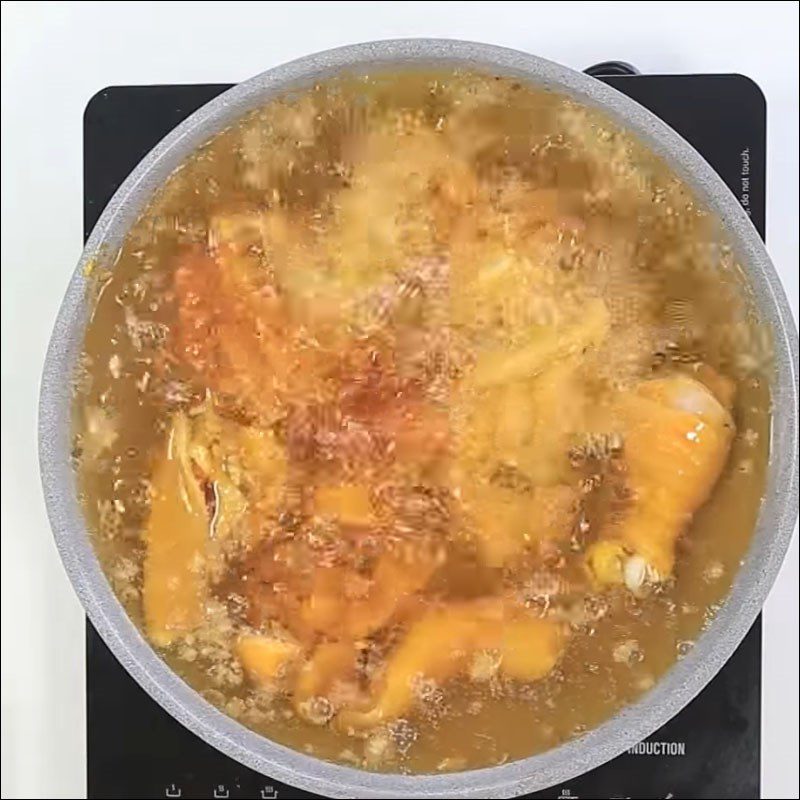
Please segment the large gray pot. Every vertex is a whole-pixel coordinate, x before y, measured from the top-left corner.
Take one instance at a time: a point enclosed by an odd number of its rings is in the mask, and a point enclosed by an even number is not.
[[[205,741],[244,764],[288,784],[334,797],[510,797],[561,783],[612,758],[654,732],[688,703],[722,667],[753,623],[776,576],[790,540],[797,512],[798,471],[797,466],[797,334],[779,278],[750,220],[720,178],[691,146],[644,108],[599,81],[528,54],[488,45],[454,41],[417,39],[362,44],[315,54],[269,71],[239,85],[207,104],[175,129],[138,165],[114,196],[92,232],[58,314],[44,368],[40,402],[39,443],[41,472],[48,514],[64,565],[93,625],[128,672],[166,710]],[[650,693],[596,729],[546,753],[496,767],[452,774],[412,776],[376,774],[328,763],[283,747],[255,734],[214,708],[170,670],[137,630],[113,594],[94,553],[76,494],[76,482],[70,462],[70,380],[81,346],[87,311],[83,267],[101,251],[114,253],[154,191],[194,149],[244,113],[288,89],[310,85],[350,66],[374,69],[412,64],[474,67],[535,82],[604,110],[661,155],[721,220],[750,281],[762,319],[772,327],[775,351],[771,455],[765,496],[750,549],[726,603],[688,656],[674,666]]]

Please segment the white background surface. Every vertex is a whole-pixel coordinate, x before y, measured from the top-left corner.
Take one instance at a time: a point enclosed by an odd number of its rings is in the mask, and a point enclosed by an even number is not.
[[[2,3],[2,797],[72,797],[85,796],[83,618],[52,545],[39,485],[36,452],[36,409],[39,374],[50,331],[63,292],[82,245],[81,132],[83,107],[96,90],[111,84],[234,82],[301,55],[346,43],[403,36],[435,36],[481,40],[529,51],[578,69],[609,58],[631,61],[644,72],[742,72],[759,83],[768,100],[768,245],[798,315],[798,5],[794,3],[368,3]],[[767,604],[764,624],[763,797],[798,797],[798,536]]]

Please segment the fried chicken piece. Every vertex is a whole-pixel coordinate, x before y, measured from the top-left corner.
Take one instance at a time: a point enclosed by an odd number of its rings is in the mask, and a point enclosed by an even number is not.
[[[589,548],[586,557],[590,572],[600,584],[625,584],[637,590],[645,579],[655,582],[668,578],[673,572],[676,541],[688,526],[694,513],[707,501],[717,482],[727,459],[735,428],[731,413],[705,384],[682,375],[642,382],[616,399],[613,412],[619,423],[624,442],[624,460],[627,467],[627,486],[632,495],[631,507],[621,520],[608,523],[600,532],[598,541]]]

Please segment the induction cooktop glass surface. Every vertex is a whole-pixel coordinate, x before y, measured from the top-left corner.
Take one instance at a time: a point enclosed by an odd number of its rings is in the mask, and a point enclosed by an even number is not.
[[[760,746],[761,626],[759,619],[730,661],[695,700],[653,736],[616,759],[572,781],[528,796],[546,798],[755,798],[759,796]],[[205,744],[160,708],[126,673],[93,629],[87,624],[87,707],[88,797],[93,798],[301,798],[317,796],[257,774]],[[591,72],[656,113],[692,143],[718,172],[745,207],[763,238],[765,222],[765,152],[766,110],[763,96],[755,83],[740,75],[689,75],[667,76],[631,75],[628,65],[610,61]],[[116,86],[100,91],[88,104],[84,119],[84,236],[89,232],[111,196],[142,157],[178,123],[229,85]]]

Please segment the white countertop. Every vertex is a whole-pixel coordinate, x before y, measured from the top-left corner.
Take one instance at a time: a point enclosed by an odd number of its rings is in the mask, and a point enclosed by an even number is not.
[[[301,55],[346,43],[383,38],[435,36],[486,41],[532,52],[578,69],[608,59],[625,59],[647,73],[740,72],[759,83],[768,100],[767,242],[798,317],[798,5],[794,3],[529,3],[525,2],[295,3],[41,3],[3,2],[2,9],[2,797],[85,797],[83,615],[58,559],[48,527],[39,485],[36,450],[36,407],[40,369],[54,317],[82,244],[82,111],[88,99],[101,87],[114,84],[234,82]],[[798,797],[798,535],[768,602],[765,615],[762,765],[764,798]]]

